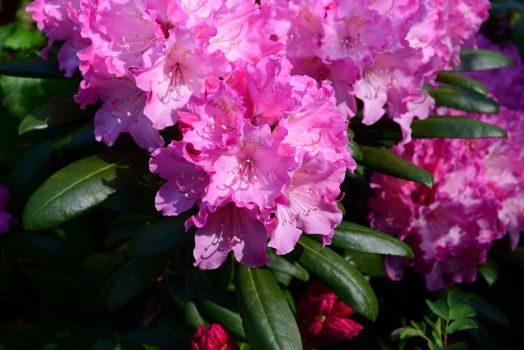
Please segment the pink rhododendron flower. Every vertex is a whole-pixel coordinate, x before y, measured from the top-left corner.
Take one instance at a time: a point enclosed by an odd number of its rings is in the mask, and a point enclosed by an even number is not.
[[[154,64],[151,68],[144,71],[136,76],[137,86],[143,90],[151,93],[144,112],[153,122],[154,128],[164,128],[175,124],[177,120],[177,110],[185,106],[192,95],[201,95],[204,79],[209,76],[220,76],[224,74],[226,62],[225,57],[219,51],[209,54],[204,47],[205,43],[200,41],[197,37],[198,33],[196,29],[174,28],[169,31],[169,38],[166,42],[165,52]]]
[[[161,25],[151,13],[147,12],[145,2],[132,0],[122,1],[111,0],[97,1],[83,0],[81,4],[80,18],[83,24],[81,30],[82,37],[91,39],[91,45],[79,53],[84,65],[82,69],[83,75],[87,74],[94,60],[98,57],[106,64],[108,73],[118,76],[126,76],[130,69],[138,70],[150,67],[152,63],[160,54],[165,36]]]
[[[121,133],[129,133],[138,146],[153,152],[149,168],[166,180],[155,198],[156,208],[165,215],[178,215],[196,206],[198,210],[186,224],[197,228],[194,256],[197,265],[203,268],[217,268],[232,250],[238,260],[250,266],[266,264],[265,246],[274,247],[279,255],[291,252],[301,234],[320,234],[328,244],[342,217],[337,202],[345,172],[354,170],[356,165],[348,150],[347,126],[361,102],[363,106],[362,122],[367,125],[375,123],[386,114],[401,126],[405,142],[409,141],[411,120],[427,118],[435,103],[422,89],[424,84],[433,84],[438,72],[457,63],[460,46],[469,41],[487,16],[488,0],[390,1],[285,0],[253,1],[229,0],[35,0],[28,7],[39,28],[50,38],[44,56],[56,41],[63,42],[57,56],[62,70],[70,77],[78,68],[83,79],[76,99],[83,106],[101,101],[101,106],[95,116],[95,138],[111,147]],[[501,217],[519,226],[511,217],[517,204],[508,200]],[[166,148],[160,132],[169,127],[174,140]]]
[[[42,51],[42,55],[46,58],[50,49],[56,41],[65,41],[58,54],[60,69],[65,70],[66,76],[71,77],[80,63],[75,54],[87,45],[89,41],[81,37],[80,32],[80,25],[78,15],[79,6],[81,0],[37,0],[27,6],[27,11],[32,13],[33,19],[37,22],[38,28],[44,32],[49,38],[49,46]]]
[[[10,197],[9,190],[4,185],[0,185],[0,234],[2,234],[8,231],[12,223],[13,219],[10,213],[6,212],[5,210]]]
[[[513,105],[506,106],[502,100],[499,114],[493,115],[480,115],[446,110],[446,114],[467,116],[503,127],[508,133],[508,139],[475,139],[455,140],[433,139],[416,140],[406,145],[394,146],[393,151],[408,160],[432,173],[436,179],[433,188],[429,189],[418,184],[377,174],[372,176],[372,186],[375,190],[375,196],[368,202],[372,209],[371,222],[373,227],[396,236],[410,244],[415,252],[415,260],[411,262],[398,258],[388,258],[387,268],[389,276],[394,279],[402,279],[404,265],[412,265],[415,270],[425,275],[427,288],[433,290],[449,287],[456,283],[475,281],[478,265],[485,262],[492,242],[509,234],[512,247],[516,246],[521,232],[524,228],[524,192],[522,188],[524,176],[524,110]],[[494,84],[503,91],[519,89],[507,75],[503,68],[497,71],[474,74],[477,79],[485,80],[488,85]],[[522,65],[519,61],[517,76],[523,74]],[[500,85],[501,81],[511,84],[504,87]],[[495,90],[495,99],[500,91]],[[519,93],[524,95],[524,88]]]
[[[327,343],[332,342],[340,342],[349,340],[357,336],[364,327],[357,322],[352,320],[348,317],[356,313],[355,311],[341,300],[322,283],[316,282],[303,294],[299,301],[297,309],[297,319],[300,331],[309,346],[313,348],[321,347]]]
[[[219,324],[211,324],[209,327],[199,326],[197,330],[194,334],[191,341],[191,350],[239,350],[238,346],[235,341],[225,328]]]
[[[166,148],[156,150],[152,155],[150,163],[150,170],[155,173],[168,180],[161,188],[158,193],[155,202],[156,208],[165,215],[174,216],[178,215],[192,208],[198,199],[202,196],[204,188],[208,185],[208,175],[200,168],[184,158],[186,152],[184,143],[174,141]]]
[[[188,112],[178,112],[182,140],[156,151],[151,162],[151,170],[160,174],[167,181],[157,195],[157,208],[167,215],[177,215],[196,204],[200,211],[186,223],[197,227],[194,253],[195,265],[207,269],[217,268],[224,262],[229,252],[233,251],[236,259],[249,266],[256,267],[268,263],[266,252],[267,245],[275,248],[278,254],[286,254],[292,250],[302,233],[321,234],[327,244],[343,217],[336,202],[346,171],[354,169],[356,165],[348,150],[347,119],[337,109],[334,89],[326,81],[320,88],[310,77],[290,76],[289,61],[278,55],[262,59],[254,66],[236,65],[230,73],[222,79],[206,81],[203,96],[193,96],[187,105]],[[278,99],[274,94],[279,90]]]
[[[374,123],[387,114],[401,126],[405,142],[409,141],[411,132],[410,125],[414,118],[425,119],[435,104],[433,99],[421,91],[423,84],[433,84],[437,73],[443,69],[457,64],[460,45],[471,39],[487,16],[488,1],[473,2],[464,0],[422,1],[293,1],[272,0],[276,11],[276,17],[272,19],[274,36],[286,46],[286,54],[295,67],[294,73],[310,75],[320,81],[330,79],[335,87],[340,110],[349,116],[354,116],[356,112],[355,97],[364,102],[363,123],[369,125]]]
[[[194,218],[193,222],[197,228],[195,236],[195,246],[194,251],[195,265],[205,269],[215,269],[222,265],[232,250],[236,260],[250,267],[258,267],[269,263],[269,259],[266,254],[266,231],[258,216],[257,210],[239,207],[232,202],[228,202],[213,210],[208,209],[207,207],[201,208],[198,219]]]
[[[113,145],[120,133],[125,132],[130,134],[133,138],[138,146],[152,151],[165,144],[158,130],[154,128],[151,121],[144,114],[144,108],[146,104],[147,98],[146,94],[141,90],[137,88],[132,76],[118,77],[110,77],[106,75],[93,75],[89,81],[89,85],[77,96],[77,100],[87,102],[94,103],[93,99],[99,98],[103,103],[102,107],[95,113],[95,136],[98,141],[102,141],[109,146]]]

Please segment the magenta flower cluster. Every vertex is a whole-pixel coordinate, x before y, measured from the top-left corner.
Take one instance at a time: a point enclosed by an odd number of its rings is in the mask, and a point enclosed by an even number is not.
[[[405,264],[412,265],[416,271],[425,275],[427,288],[433,290],[449,287],[457,283],[475,281],[478,265],[486,262],[488,252],[493,242],[504,237],[508,233],[512,247],[516,248],[520,233],[524,228],[524,130],[524,109],[522,104],[524,67],[516,49],[512,47],[502,51],[516,61],[516,66],[482,73],[475,73],[475,77],[485,83],[501,105],[500,112],[496,115],[467,114],[467,116],[502,127],[508,132],[508,139],[484,139],[456,140],[436,139],[416,140],[406,145],[400,145],[393,148],[394,152],[433,173],[436,184],[430,189],[417,184],[376,174],[372,178],[372,185],[375,189],[375,196],[369,203],[373,211],[371,218],[372,226],[394,235],[410,244],[414,248],[416,259],[412,262],[390,257],[387,263],[387,270],[390,277],[397,280],[402,278]],[[493,49],[498,49],[487,43],[486,39],[480,38],[479,45]],[[466,113],[454,111],[441,111],[449,115],[463,115]],[[507,99],[507,96],[521,96],[516,99]]]
[[[166,180],[156,197],[156,207],[165,215],[177,215],[197,205],[199,212],[188,220],[187,226],[196,226],[195,264],[202,268],[217,268],[232,250],[237,260],[252,267],[267,264],[266,246],[274,247],[279,255],[291,251],[302,233],[321,234],[327,244],[342,216],[336,202],[346,171],[354,169],[355,164],[348,152],[347,124],[357,111],[357,99],[363,102],[363,123],[372,125],[386,113],[402,127],[405,141],[410,140],[410,124],[414,117],[425,119],[435,103],[421,88],[425,84],[433,84],[436,73],[458,63],[459,46],[468,41],[487,17],[489,2],[485,0],[269,0],[255,1],[233,0],[36,0],[27,7],[50,40],[45,56],[55,41],[64,41],[58,53],[59,66],[71,77],[78,69],[83,79],[76,99],[83,106],[101,101],[102,106],[95,115],[95,136],[111,147],[121,132],[129,133],[139,146],[152,152],[151,169]],[[176,140],[165,147],[160,131],[175,126]]]

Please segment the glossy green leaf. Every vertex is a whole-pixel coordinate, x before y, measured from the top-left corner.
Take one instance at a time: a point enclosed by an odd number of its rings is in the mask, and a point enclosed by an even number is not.
[[[159,270],[163,264],[165,259],[156,258],[144,259],[135,259],[130,261],[119,269],[111,278],[104,289],[105,300],[107,306],[110,311],[114,311],[126,304],[143,289],[143,288],[155,275]]]
[[[464,111],[472,112],[476,113],[495,114],[499,112],[499,106],[494,100],[476,92],[469,90],[462,89],[454,87],[447,86],[445,87],[440,87],[434,90],[430,91],[430,95],[435,99],[437,106],[447,107]]]
[[[489,286],[490,286],[494,285],[498,278],[498,274],[497,267],[492,261],[488,261],[488,262],[478,267],[478,271],[483,278]]]
[[[2,75],[22,77],[45,78],[65,78],[64,73],[59,70],[57,61],[51,60],[45,60],[39,57],[24,57],[22,58],[17,58],[9,60],[0,60],[0,74]]]
[[[411,126],[413,138],[507,138],[507,134],[505,130],[495,125],[482,122],[471,118],[459,116],[433,116],[423,120],[414,120]]]
[[[452,334],[461,331],[470,329],[474,329],[478,328],[478,324],[474,320],[467,318],[465,319],[461,319],[453,321],[448,327],[447,329],[447,333]]]
[[[84,111],[80,110],[79,106],[73,99],[73,94],[61,94],[52,98],[23,119],[20,124],[18,131],[19,135],[32,131],[41,130],[46,129],[51,126],[56,126],[66,124],[76,120],[87,113]]]
[[[452,344],[447,347],[447,350],[468,350],[469,348],[469,347],[468,343],[464,342],[457,342]]]
[[[363,155],[363,159],[359,162],[363,165],[371,169],[382,173],[388,175],[400,178],[417,182],[431,188],[433,186],[434,180],[433,175],[427,171],[413,164],[386,150],[374,147],[362,146],[361,148]]]
[[[29,199],[24,210],[22,221],[25,228],[29,230],[39,230],[49,228],[64,222],[83,213],[89,209],[101,203],[118,190],[138,179],[147,172],[147,154],[140,151],[131,151],[113,150],[100,155],[92,156],[73,163],[61,169],[46,180]]]
[[[276,255],[272,250],[268,250],[268,254],[271,260],[270,264],[268,266],[270,269],[278,271],[289,275],[306,282],[309,280],[309,273],[301,266],[297,263],[293,261],[289,261],[285,258],[281,256]]]
[[[348,262],[341,256],[332,250],[309,238],[303,237],[298,243],[293,253],[294,256],[301,265],[326,283],[330,289],[334,291],[339,297],[359,313],[372,320],[375,319],[378,313],[378,303],[375,295],[371,287],[368,282],[357,269]]]
[[[518,18],[513,24],[512,29],[512,36],[513,42],[519,49],[521,59],[523,59],[524,57],[524,14],[521,14]],[[524,4],[521,4],[522,8],[524,8]]]
[[[356,160],[362,160],[363,157],[362,152],[360,148],[357,143],[353,140],[350,140],[350,141],[348,146],[353,159]]]
[[[242,320],[240,314],[221,305],[213,301],[205,298],[202,302],[203,309],[211,318],[225,327],[234,334],[242,338],[246,337],[242,324]]]
[[[400,330],[399,331],[399,339],[402,340],[408,339],[414,337],[424,337],[425,335],[421,330],[409,327],[407,327]]]
[[[352,264],[361,272],[365,275],[373,277],[386,277],[386,272],[384,262],[384,257],[381,255],[348,250],[344,252],[345,259]]]
[[[438,82],[446,84],[455,86],[461,88],[471,90],[483,95],[487,95],[488,91],[485,85],[473,79],[457,74],[449,72],[442,72],[438,74],[437,79]]]
[[[187,325],[196,330],[198,327],[203,325],[205,326],[209,325],[205,321],[194,301],[186,301],[183,308],[184,315],[184,319]]]
[[[413,257],[413,252],[409,246],[403,242],[389,235],[358,224],[347,222],[343,222],[335,229],[335,233],[333,237],[333,245],[340,248],[362,252],[389,255],[408,257]]]
[[[507,326],[509,325],[509,321],[506,315],[498,308],[484,299],[476,295],[470,295],[466,303],[474,308],[477,313],[481,316],[493,322],[497,323],[501,325]]]
[[[433,302],[429,300],[426,300],[426,303],[429,307],[433,313],[434,313],[441,318],[447,320],[449,319],[449,308],[445,300],[443,299],[439,299]]]
[[[302,344],[297,324],[288,304],[269,270],[264,268],[254,269],[249,268],[243,265],[239,265],[237,274],[236,287],[238,294],[238,298],[240,305],[243,324],[248,340],[256,350],[273,350],[302,349]]]
[[[469,295],[462,291],[457,288],[451,288],[447,293],[447,304],[450,309],[458,306],[463,304],[468,300],[469,296]]]
[[[145,227],[135,234],[127,244],[126,250],[131,257],[141,257],[153,255],[168,251],[177,246],[186,243],[192,236],[184,231],[184,221],[178,218],[173,219],[169,219],[155,223]]]
[[[26,50],[36,46],[45,41],[45,37],[42,32],[35,30],[30,30],[20,21],[16,22],[13,22],[0,26],[0,51],[5,49],[16,50]]]
[[[285,287],[289,287],[289,286],[293,279],[293,276],[289,275],[289,274],[278,271],[279,270],[270,269],[270,271],[276,281],[280,284]]]
[[[476,316],[476,313],[474,309],[470,306],[466,304],[463,304],[449,309],[449,319],[454,320],[469,318]]]
[[[432,331],[433,341],[429,343],[428,344],[431,350],[439,350],[444,349],[444,347],[442,343],[442,323],[441,318],[437,319],[433,327]]]
[[[482,49],[462,49],[460,55],[461,63],[453,69],[456,71],[477,71],[495,69],[504,67],[514,65],[513,60],[505,55],[497,51],[486,50]]]

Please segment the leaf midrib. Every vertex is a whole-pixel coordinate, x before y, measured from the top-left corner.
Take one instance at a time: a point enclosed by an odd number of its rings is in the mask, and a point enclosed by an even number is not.
[[[325,257],[314,250],[302,242],[299,242],[303,247],[311,252],[316,256],[320,257],[323,261],[328,261]],[[352,288],[358,290],[358,294],[362,297],[358,299],[360,300],[365,300],[365,294],[360,291],[360,288]],[[353,286],[357,286],[357,284],[350,278],[348,279]],[[332,264],[330,265],[336,266],[336,269],[340,272],[345,275],[338,266]]]
[[[256,286],[255,281],[253,277],[251,269],[247,269],[248,275],[249,275],[249,279],[256,296],[256,300],[258,303],[261,311],[267,321],[268,326],[271,330],[272,339],[272,343],[274,343],[279,346],[281,346],[280,345],[275,336],[276,333],[272,326],[267,313],[265,312],[264,305],[261,300],[259,294],[258,289],[256,289]]]

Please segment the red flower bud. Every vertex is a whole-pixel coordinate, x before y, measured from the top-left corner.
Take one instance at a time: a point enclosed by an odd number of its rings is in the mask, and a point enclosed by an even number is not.
[[[338,342],[351,339],[359,334],[364,326],[346,317],[348,317],[356,312],[341,300],[322,283],[317,282],[311,286],[301,298],[298,305],[297,316],[301,333],[310,347],[322,347],[328,340],[332,342]]]
[[[235,341],[225,328],[218,324],[210,324],[212,325],[208,328],[204,326],[200,326],[194,334],[192,338],[191,345],[191,350],[237,350],[239,349]]]

